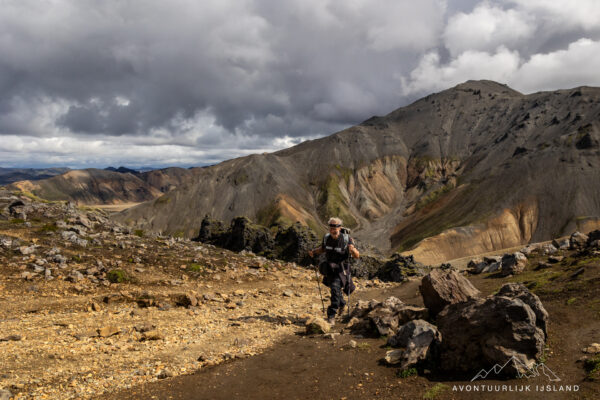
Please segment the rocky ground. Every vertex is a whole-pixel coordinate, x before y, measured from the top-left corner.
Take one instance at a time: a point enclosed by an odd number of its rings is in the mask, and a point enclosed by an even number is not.
[[[191,241],[133,231],[110,221],[104,211],[78,208],[65,203],[50,203],[0,191],[0,399],[139,398],[344,398],[348,399],[481,398],[479,393],[456,392],[453,387],[468,384],[470,376],[440,370],[450,359],[432,359],[429,345],[440,340],[434,329],[441,330],[442,352],[483,338],[481,349],[495,344],[484,339],[496,332],[477,329],[506,317],[517,336],[537,338],[528,345],[523,361],[542,361],[561,378],[561,384],[580,387],[577,393],[529,393],[523,398],[596,398],[600,393],[600,289],[600,232],[587,236],[579,234],[542,245],[531,245],[515,253],[472,260],[468,270],[456,271],[448,265],[431,272],[426,278],[410,277],[399,283],[359,280],[351,319],[340,318],[333,330],[324,334],[307,334],[306,322],[322,313],[314,272],[293,263],[271,260],[243,251],[238,253]],[[540,300],[548,316],[535,319],[524,303],[514,300],[506,310],[497,296],[507,296],[504,284],[513,283]],[[402,349],[392,339],[415,319],[422,320],[419,330]],[[449,309],[479,315],[479,319],[466,316],[470,330],[452,329],[459,314],[449,314]],[[479,365],[469,351],[460,351],[449,361]],[[486,379],[485,384],[523,385],[523,379]],[[500,317],[487,321],[485,307],[498,303],[493,307]],[[531,320],[524,326],[516,310],[524,310]],[[514,393],[493,393],[489,398],[513,398]],[[510,350],[510,332],[495,339],[508,340],[503,347]],[[542,316],[540,303],[531,303],[531,311]],[[526,382],[545,386],[544,376]],[[427,332],[434,332],[425,345],[419,342]]]
[[[158,236],[149,237],[140,231],[130,231],[110,221],[103,211],[81,209],[64,203],[48,203],[4,192],[0,196],[0,382],[0,398],[46,398],[50,399],[95,398],[100,394],[192,372],[226,361],[255,355],[297,330],[309,316],[322,313],[314,272],[295,264],[268,260],[247,252],[236,253],[186,240]],[[358,286],[391,286],[377,281],[359,281]]]

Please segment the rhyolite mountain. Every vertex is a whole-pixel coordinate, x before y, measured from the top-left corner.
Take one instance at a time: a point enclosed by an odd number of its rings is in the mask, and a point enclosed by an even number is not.
[[[192,180],[197,169],[187,169],[174,167],[143,172],[138,172],[121,167],[117,169],[94,169],[70,170],[62,174],[46,179],[33,181],[29,180],[15,182],[7,187],[14,189],[26,191],[48,200],[59,200],[72,201],[78,204],[86,205],[134,203],[148,201],[159,197],[163,194]]]
[[[233,159],[199,170],[192,183],[116,215],[116,219],[138,228],[191,237],[197,236],[204,215],[228,221],[237,216],[246,216],[264,225],[298,221],[323,232],[328,216],[340,216],[359,239],[389,252],[402,251],[423,262],[433,263],[556,237],[577,229],[588,231],[599,227],[600,205],[599,143],[600,133],[600,88],[585,87],[524,95],[502,84],[490,81],[469,81],[450,89],[430,95],[381,117],[373,117],[358,125],[317,140],[307,141],[285,150]]]

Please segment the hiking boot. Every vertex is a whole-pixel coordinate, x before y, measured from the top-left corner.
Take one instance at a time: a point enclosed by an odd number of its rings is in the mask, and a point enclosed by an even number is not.
[[[327,319],[327,321],[329,324],[333,326],[334,324],[335,326],[335,317],[331,317]]]
[[[339,316],[343,315],[344,312],[346,308],[346,305],[342,305],[338,310],[337,315]]]

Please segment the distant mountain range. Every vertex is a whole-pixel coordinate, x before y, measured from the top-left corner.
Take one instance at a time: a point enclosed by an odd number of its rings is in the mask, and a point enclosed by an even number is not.
[[[12,183],[9,188],[27,191],[47,200],[65,200],[87,205],[108,204],[137,203],[152,200],[179,186],[189,183],[195,175],[195,169],[171,168],[159,169],[146,172],[140,172],[123,167],[115,168],[110,167],[106,169],[93,169],[69,170],[63,174],[40,180],[26,180]]]
[[[69,168],[46,168],[42,169],[26,168],[0,168],[0,186],[8,185],[14,182],[25,180],[37,180],[49,178],[58,175],[62,174],[70,170]]]

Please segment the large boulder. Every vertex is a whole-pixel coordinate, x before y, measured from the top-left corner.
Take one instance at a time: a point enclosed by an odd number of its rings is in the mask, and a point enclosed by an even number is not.
[[[542,354],[546,337],[545,329],[547,321],[547,313],[538,298],[521,285],[505,284],[497,294],[483,299],[472,299],[466,302],[451,304],[438,314],[436,322],[443,339],[440,349],[439,366],[441,370],[456,373],[474,372],[492,367],[496,364],[503,365],[510,360],[509,364],[503,369],[503,373],[513,376],[518,372],[522,373],[534,365]]]
[[[527,264],[527,258],[522,252],[516,252],[511,254],[506,254],[502,257],[501,266],[501,271],[503,276],[514,275],[522,272]]]
[[[429,310],[430,316],[436,316],[446,305],[467,301],[467,300],[480,297],[480,292],[471,284],[469,280],[459,274],[454,270],[449,270],[443,271],[439,269],[435,269],[423,278],[419,288],[425,305]]]
[[[387,344],[393,347],[400,347],[405,349],[402,353],[396,360],[402,369],[413,367],[426,360],[431,359],[436,357],[436,352],[441,342],[442,338],[441,334],[435,326],[421,319],[417,319],[409,322],[401,326],[396,334],[388,338]]]

